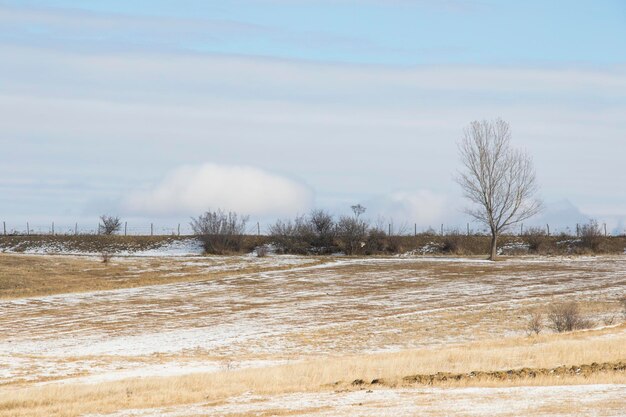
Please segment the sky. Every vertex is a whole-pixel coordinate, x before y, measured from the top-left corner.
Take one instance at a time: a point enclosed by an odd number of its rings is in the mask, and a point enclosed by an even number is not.
[[[379,0],[137,1],[0,1],[0,216],[10,229],[25,229],[25,222],[45,228],[54,220],[60,225],[96,225],[99,214],[114,213],[139,225],[187,223],[191,216],[219,208],[249,214],[253,224],[324,208],[338,215],[348,213],[352,204],[363,203],[370,219],[426,227],[466,225],[465,202],[454,179],[460,166],[457,144],[470,121],[501,118],[511,123],[513,145],[532,154],[546,211],[533,221],[563,227],[594,217],[618,233],[626,228],[626,1],[567,1]]]

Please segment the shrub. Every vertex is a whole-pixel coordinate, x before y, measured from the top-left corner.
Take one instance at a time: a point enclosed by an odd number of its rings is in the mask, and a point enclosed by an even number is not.
[[[339,240],[340,248],[348,255],[353,255],[362,252],[366,244],[366,240],[368,228],[368,223],[355,217],[342,216],[337,225],[337,235]]]
[[[277,247],[278,251],[282,253],[301,254],[307,254],[311,248],[311,241],[313,240],[314,234],[305,216],[299,216],[292,220],[283,221],[279,220],[274,224],[269,226],[269,233],[272,239],[272,243]]]
[[[192,219],[190,223],[194,233],[200,240],[206,253],[215,254],[223,254],[231,252],[241,252],[246,224],[248,220],[248,216],[240,216],[234,212],[226,212],[219,210],[214,212],[209,211],[197,217]]]
[[[101,255],[101,259],[102,263],[106,264],[110,262],[113,257],[114,256],[110,253],[106,251],[102,251],[100,257]]]
[[[582,225],[579,230],[580,236],[580,243],[582,247],[591,251],[595,252],[599,249],[602,242],[603,233],[600,226],[596,220],[590,220],[589,223]]]
[[[529,336],[534,334],[537,335],[542,331],[543,327],[543,312],[536,310],[529,314],[526,326],[526,331]]]
[[[464,236],[457,230],[452,230],[446,234],[443,238],[442,243],[442,252],[449,254],[460,254],[464,253],[463,244],[463,240]]]
[[[526,230],[523,237],[524,241],[528,244],[528,248],[529,252],[534,253],[545,253],[550,251],[551,247],[550,243],[551,241],[546,232],[543,228],[537,227],[531,227]]]
[[[332,215],[323,210],[313,210],[309,217],[309,229],[313,236],[311,243],[311,245],[314,249],[314,251],[320,254],[326,254],[333,253],[335,248],[336,226]]]
[[[591,327],[591,322],[583,318],[580,312],[578,304],[575,302],[569,302],[552,306],[549,311],[548,318],[551,323],[554,330],[558,333]]]
[[[388,248],[387,241],[388,241],[386,233],[382,229],[375,227],[370,229],[367,235],[366,243],[365,248],[365,254],[370,255],[379,254],[385,252]]]
[[[620,301],[620,303],[622,307],[622,314],[624,319],[626,320],[626,296],[623,296]]]
[[[119,217],[106,215],[102,215],[100,218],[100,223],[98,227],[99,234],[111,235],[117,232],[121,229],[121,221]]]

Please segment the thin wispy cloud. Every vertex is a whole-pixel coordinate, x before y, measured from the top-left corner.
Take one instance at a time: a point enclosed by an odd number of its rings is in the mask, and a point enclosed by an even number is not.
[[[75,10],[33,2],[31,7],[0,6],[0,46],[4,61],[0,69],[0,145],[0,175],[26,181],[19,188],[14,181],[0,182],[0,202],[11,211],[23,213],[43,206],[70,216],[95,211],[103,200],[113,204],[142,189],[147,200],[169,174],[184,166],[201,166],[206,163],[257,169],[306,185],[316,198],[307,204],[286,204],[290,207],[326,206],[338,212],[361,200],[385,215],[429,223],[459,216],[462,206],[439,216],[426,207],[447,207],[461,204],[452,178],[457,167],[456,143],[467,123],[476,119],[502,117],[513,126],[513,141],[534,155],[543,194],[556,200],[568,198],[591,215],[621,216],[626,202],[619,192],[626,178],[613,168],[620,165],[626,122],[626,62],[619,62],[619,51],[604,60],[511,63],[506,57],[512,47],[502,49],[502,60],[492,63],[485,44],[465,42],[462,36],[440,42],[417,36],[412,26],[388,28],[385,22],[405,20],[392,5],[362,6],[362,18],[381,13],[380,27],[341,26],[347,10],[337,5],[337,20],[322,24],[327,7],[310,2],[303,9],[286,5],[283,18],[256,12],[255,3],[235,10],[225,3],[209,13],[150,13],[146,10],[133,11],[128,4],[101,10]],[[450,43],[477,55],[463,62],[399,63],[391,50],[408,44],[411,49],[436,51]],[[381,45],[381,52],[361,56],[359,49],[373,39]],[[428,14],[450,26],[459,17],[456,13]],[[41,177],[58,185],[49,193],[40,193]],[[600,53],[618,41],[613,38],[595,48]],[[71,205],[64,203],[64,192],[73,197]],[[498,12],[488,8],[474,18]],[[240,40],[262,41],[240,47]],[[200,205],[184,204],[185,210],[198,209]],[[76,193],[76,177],[84,190]],[[303,23],[302,10],[312,13]],[[172,208],[160,211],[161,215],[178,211]],[[425,25],[421,11],[414,17]],[[335,54],[339,47],[351,52]],[[211,52],[212,41],[220,50]],[[266,7],[281,7],[274,1]]]

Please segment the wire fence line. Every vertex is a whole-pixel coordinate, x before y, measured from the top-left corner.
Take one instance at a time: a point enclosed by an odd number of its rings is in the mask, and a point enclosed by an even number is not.
[[[37,223],[25,222],[23,225],[5,221],[0,224],[0,234],[7,236],[50,235],[68,236],[75,235],[101,235],[101,223],[90,224],[75,222],[70,224],[66,223]],[[430,226],[426,227],[420,226],[416,223],[410,226],[404,223],[399,226],[393,223],[375,226],[391,236],[414,236],[426,234],[443,236],[450,235],[489,235],[489,229],[478,227],[474,224],[468,223],[462,226],[456,225],[451,226],[443,223],[434,227]],[[158,222],[135,224],[128,222],[122,222],[120,229],[116,233],[117,235],[132,236],[190,236],[195,233],[189,223],[165,224]],[[554,227],[548,224],[540,226],[519,224],[516,228],[510,229],[506,235],[523,236],[532,233],[542,233],[548,236],[567,236],[576,237],[581,235],[582,223],[571,226]],[[249,235],[266,236],[268,227],[263,225],[259,221],[247,225],[245,233]],[[600,232],[606,236],[626,236],[626,230],[619,231],[607,229],[606,223],[598,224]]]
[[[53,235],[65,236],[80,235],[103,235],[101,231],[102,227],[101,223],[89,223],[91,224],[77,222],[71,223],[66,222],[62,223],[53,222],[47,223],[37,223],[25,222],[24,225],[6,221],[2,221],[0,225],[0,235],[24,236]],[[189,223],[182,223],[166,224],[158,222],[134,224],[130,222],[122,222],[120,228],[115,233],[116,235],[135,236],[189,236],[195,234]],[[251,235],[262,234],[263,230],[260,223],[255,223],[246,227],[246,234]]]

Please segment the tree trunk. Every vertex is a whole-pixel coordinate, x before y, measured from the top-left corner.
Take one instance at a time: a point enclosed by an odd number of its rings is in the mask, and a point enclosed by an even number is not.
[[[489,260],[495,261],[497,256],[497,232],[493,231],[492,234],[490,252]]]

